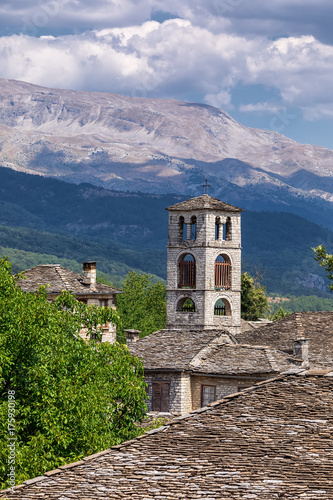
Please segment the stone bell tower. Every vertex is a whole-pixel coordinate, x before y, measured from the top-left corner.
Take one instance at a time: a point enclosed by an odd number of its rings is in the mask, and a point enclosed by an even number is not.
[[[241,209],[205,194],[201,196],[168,207],[169,215],[168,253],[167,260],[167,329],[225,329],[234,334],[240,332],[241,320]]]

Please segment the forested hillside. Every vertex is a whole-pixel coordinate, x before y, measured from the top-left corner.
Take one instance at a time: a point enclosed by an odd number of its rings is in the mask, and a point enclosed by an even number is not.
[[[112,277],[114,284],[120,284],[130,269],[151,273],[166,279],[167,210],[164,208],[185,198],[173,195],[149,195],[141,193],[123,193],[110,191],[87,184],[76,185],[37,176],[19,173],[8,169],[0,168],[0,240],[1,252],[9,256],[16,272],[41,263],[52,263],[56,261],[76,271],[80,270],[82,261],[89,259],[98,261],[98,269]],[[288,213],[243,211],[242,218],[243,269],[253,274],[259,273],[261,282],[266,286],[269,293],[304,295],[314,294],[329,297],[323,269],[314,260],[311,248],[323,243],[329,251],[333,251],[333,233],[328,230],[301,217]]]

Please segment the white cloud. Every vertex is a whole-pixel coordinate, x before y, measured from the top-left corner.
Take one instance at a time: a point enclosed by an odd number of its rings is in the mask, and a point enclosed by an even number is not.
[[[284,109],[284,107],[280,104],[275,104],[271,102],[260,102],[260,103],[241,105],[239,107],[239,111],[247,113],[270,114],[275,114],[280,111]]]
[[[243,106],[244,111],[273,113],[274,105],[283,110],[286,106],[297,106],[303,109],[307,117],[325,115],[332,102],[333,47],[323,44],[312,36],[286,37],[272,41],[264,37],[249,38],[227,33],[213,33],[207,29],[193,24],[189,20],[171,19],[162,24],[152,21],[123,28],[111,28],[86,32],[78,35],[33,37],[27,35],[0,37],[0,77],[18,79],[45,86],[106,91],[153,97],[169,97],[185,99],[190,95],[200,95],[207,104],[222,107],[231,107],[232,90],[239,85],[259,84],[273,89],[282,99],[278,102]]]

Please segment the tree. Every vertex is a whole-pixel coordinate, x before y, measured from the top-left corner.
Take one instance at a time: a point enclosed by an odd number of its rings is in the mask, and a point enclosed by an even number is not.
[[[258,279],[253,277],[246,272],[244,272],[241,277],[241,314],[242,318],[248,321],[254,321],[259,319],[259,317],[263,316],[268,307],[268,301],[266,295],[265,287],[260,285]]]
[[[315,260],[320,263],[318,264],[321,266],[325,268],[326,269],[328,278],[333,281],[333,255],[328,253],[324,245],[319,245],[318,247],[311,249],[314,251],[315,255]],[[332,282],[329,287],[331,292],[333,291],[333,282]]]
[[[153,277],[147,274],[139,274],[134,271],[128,273],[123,286],[123,293],[117,296],[117,310],[121,319],[124,329],[134,328],[142,332],[141,336],[143,337],[166,327],[166,289],[165,284],[160,281],[154,284]]]
[[[54,303],[49,303],[44,288],[37,293],[24,293],[17,285],[16,278],[11,275],[11,265],[3,258],[0,262],[0,485],[8,488],[8,444],[9,430],[14,433],[16,448],[16,483],[40,475],[44,472],[129,439],[140,433],[134,423],[142,421],[146,411],[145,400],[146,396],[142,361],[131,356],[126,346],[81,339],[78,333],[84,324],[89,333],[100,331],[98,325],[108,321],[119,323],[119,318],[113,309],[86,305],[78,301],[68,292],[63,293]],[[16,423],[13,430],[8,428],[8,416]]]
[[[272,321],[276,321],[288,315],[289,313],[285,311],[282,307],[281,305],[280,308],[273,314],[271,314],[267,317]]]

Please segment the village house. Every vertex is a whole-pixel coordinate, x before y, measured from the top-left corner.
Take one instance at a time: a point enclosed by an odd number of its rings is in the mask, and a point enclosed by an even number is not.
[[[288,354],[267,346],[238,344],[235,338],[226,331],[216,330],[191,331],[179,330],[162,330],[137,341],[133,339],[128,345],[131,353],[143,360],[145,373],[145,380],[148,386],[148,397],[147,406],[149,412],[170,412],[183,415],[200,408],[229,394],[235,393],[253,385],[258,382],[284,372],[303,366],[307,366],[307,359],[303,352]]]
[[[18,280],[18,284],[24,292],[37,292],[40,286],[44,286],[47,294],[48,300],[53,301],[63,290],[72,292],[78,300],[89,305],[96,305],[100,307],[109,307],[116,308],[116,297],[121,291],[106,285],[96,282],[96,261],[89,261],[83,263],[82,275],[69,270],[57,264],[39,265],[23,272],[24,277]],[[103,332],[101,342],[116,342],[116,327],[111,323],[106,323],[102,328]],[[85,339],[84,328],[79,334]]]
[[[333,498],[333,371],[298,370],[297,374],[282,375],[259,383],[239,393],[230,395],[184,417],[175,418],[164,425],[137,438],[88,457],[78,462],[59,467],[2,493],[2,499],[23,500],[46,498],[50,500],[71,499],[84,500],[106,499],[147,500],[188,499],[195,500],[241,498],[264,500],[271,500],[275,498],[313,500]]]

